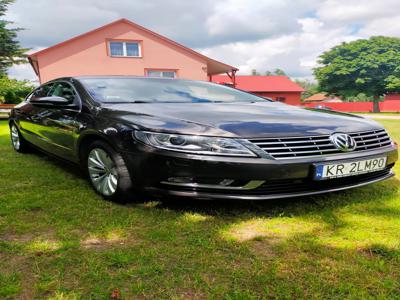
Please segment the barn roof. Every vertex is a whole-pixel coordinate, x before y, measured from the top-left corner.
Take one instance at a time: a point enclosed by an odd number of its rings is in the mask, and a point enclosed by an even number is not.
[[[305,90],[286,76],[248,76],[236,75],[236,88],[251,92],[304,92]],[[231,80],[228,76],[220,75],[216,75],[212,77],[212,81],[218,83],[226,83],[230,84]]]

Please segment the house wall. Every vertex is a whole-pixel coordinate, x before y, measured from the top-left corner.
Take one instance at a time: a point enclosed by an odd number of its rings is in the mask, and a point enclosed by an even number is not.
[[[292,105],[300,105],[301,101],[301,92],[254,92],[252,93],[261,96],[270,98],[274,100],[277,100],[278,97],[284,97],[285,99],[284,103]]]
[[[126,23],[121,22],[94,32],[90,34],[71,41],[42,53],[38,53],[37,57],[40,71],[40,82],[42,83],[58,77],[69,76],[92,75],[136,75],[141,76],[145,75],[145,69],[169,69],[176,70],[178,78],[183,78],[199,80],[207,80],[206,63],[203,59],[177,46],[168,43],[162,39],[134,27]],[[142,45],[142,58],[122,57],[112,57],[108,56],[108,50],[107,39],[131,40],[141,41]]]

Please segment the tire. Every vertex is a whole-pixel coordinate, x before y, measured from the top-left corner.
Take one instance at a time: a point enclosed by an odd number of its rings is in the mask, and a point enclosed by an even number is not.
[[[24,153],[29,152],[30,148],[30,146],[28,142],[23,138],[18,128],[15,123],[11,123],[10,126],[10,136],[11,144],[14,150],[20,153]]]
[[[132,181],[125,162],[122,156],[107,143],[99,140],[92,143],[85,152],[83,163],[89,179],[95,191],[107,200],[120,203],[125,203],[133,199],[132,194]]]

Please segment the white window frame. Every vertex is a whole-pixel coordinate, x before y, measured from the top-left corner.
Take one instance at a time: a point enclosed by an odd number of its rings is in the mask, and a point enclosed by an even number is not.
[[[171,70],[155,69],[147,69],[146,71],[146,75],[147,77],[158,78],[173,78],[171,77],[164,77],[163,74],[165,72],[172,72],[174,73],[174,77],[173,77],[174,79],[177,78],[177,70]],[[158,77],[152,76],[149,75],[149,72],[160,72],[161,74],[162,75]]]
[[[140,58],[142,57],[141,42],[137,41],[125,41],[113,40],[109,40],[108,42],[108,46],[109,56],[112,57],[127,57]],[[112,55],[111,48],[111,43],[113,42],[118,43],[122,43],[123,55]],[[127,55],[127,49],[126,44],[128,43],[137,44],[138,46],[138,56],[135,56]]]

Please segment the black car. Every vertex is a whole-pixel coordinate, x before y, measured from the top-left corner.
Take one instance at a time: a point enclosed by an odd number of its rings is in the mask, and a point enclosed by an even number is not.
[[[309,195],[341,190],[360,186],[386,179],[393,176],[392,169],[398,157],[396,144],[392,141],[383,127],[373,121],[356,116],[330,111],[313,111],[267,100],[233,88],[207,82],[186,80],[132,77],[69,77],[51,81],[42,85],[31,93],[24,102],[14,108],[10,117],[10,125],[12,145],[16,151],[22,152],[33,146],[48,153],[81,165],[87,173],[95,190],[107,199],[119,201],[144,193],[160,196],[182,196],[209,199],[221,198],[254,200]]]

